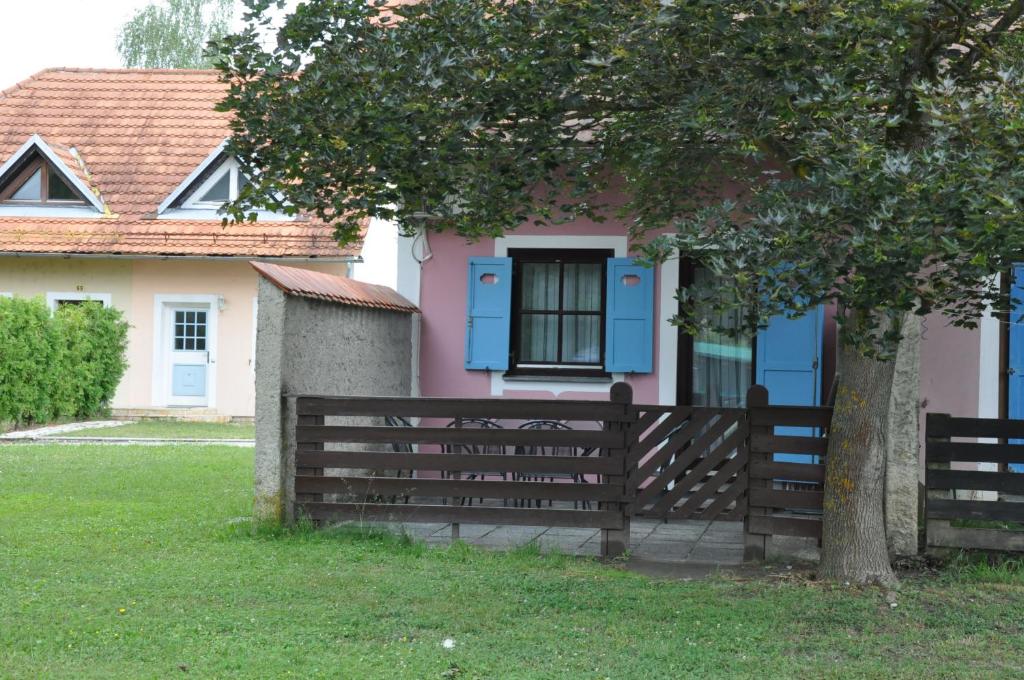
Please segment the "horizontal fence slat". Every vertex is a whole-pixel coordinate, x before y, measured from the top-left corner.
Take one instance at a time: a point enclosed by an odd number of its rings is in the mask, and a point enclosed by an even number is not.
[[[314,520],[398,521],[420,523],[436,523],[491,524],[506,525],[622,529],[625,521],[620,511],[591,510],[575,510],[466,506],[342,503],[297,502],[297,511]]]
[[[784,436],[756,432],[751,434],[751,451],[758,453],[780,453],[825,455],[827,453],[828,439],[820,437]]]
[[[297,411],[299,415],[348,416],[387,416],[449,418],[478,418],[520,420],[544,419],[549,420],[631,420],[634,412],[631,406],[607,401],[559,400],[460,399],[426,398],[350,397],[332,397],[298,396]]]
[[[821,464],[813,464],[778,462],[771,462],[767,463],[750,463],[749,474],[752,479],[780,480],[806,482],[823,483],[825,476],[825,466]]]
[[[382,470],[460,471],[512,472],[535,473],[621,474],[622,467],[621,457],[504,455],[432,453],[396,453],[365,451],[315,451],[299,450],[296,455],[297,467],[350,468]]]
[[[931,441],[926,444],[926,462],[980,462],[1003,463],[1024,463],[1024,445],[988,443]]]
[[[822,523],[819,519],[788,517],[782,517],[767,515],[751,515],[748,520],[748,532],[753,534],[772,535],[782,535],[802,537],[821,538],[822,528]]]
[[[1024,420],[1008,419],[974,418],[952,417],[942,414],[928,414],[926,421],[926,437],[951,437],[1024,439]]]
[[[928,499],[926,505],[927,519],[969,519],[1024,522],[1024,502],[974,501],[946,499]]]
[[[939,547],[984,550],[1024,552],[1024,532],[1018,532],[996,529],[954,527],[950,526],[948,521],[936,520],[928,520],[927,525],[927,542],[930,547]]]
[[[1024,495],[1024,474],[1007,472],[971,471],[927,469],[926,474],[926,484],[929,489],[950,489],[985,490]]]
[[[487,498],[494,499],[536,499],[569,501],[624,502],[621,485],[490,480],[419,479],[380,477],[295,476],[295,493],[340,493],[361,496],[385,495],[410,496]]]
[[[821,510],[823,506],[823,491],[805,491],[752,488],[749,492],[749,504],[753,506],[771,508],[814,509]]]
[[[536,446],[590,448],[625,448],[625,431],[577,430],[554,430],[503,428],[490,429],[468,428],[365,427],[357,426],[296,426],[296,440],[299,444],[318,443],[389,443],[454,444],[485,446]]]
[[[832,411],[831,407],[771,406],[766,407],[755,407],[750,409],[750,426],[798,426],[827,428],[831,422]]]

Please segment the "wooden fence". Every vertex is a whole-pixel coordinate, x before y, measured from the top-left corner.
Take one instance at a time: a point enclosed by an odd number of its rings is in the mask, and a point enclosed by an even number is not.
[[[926,539],[928,547],[1016,551],[1024,551],[1024,494],[1024,474],[1009,471],[1007,464],[1024,462],[1024,420],[958,418],[945,414],[929,413],[926,418],[926,496],[925,501]],[[967,467],[974,469],[957,469],[957,464]],[[989,469],[978,469],[981,463]]]
[[[627,550],[629,525],[625,484],[627,433],[636,416],[628,384],[615,384],[609,402],[552,400],[297,397],[294,402],[297,416],[295,493],[297,512],[315,520],[403,521],[452,523],[455,538],[462,523],[598,528],[602,531],[602,555],[615,556]],[[329,424],[326,419],[344,418],[346,424]],[[487,425],[500,419],[505,426]],[[425,419],[413,427],[412,419]]]
[[[772,535],[780,535],[821,538],[822,526],[821,518],[825,472],[824,458],[827,448],[827,436],[832,414],[831,407],[768,406],[768,391],[763,386],[754,386],[747,394],[750,426],[748,481],[748,509],[745,521],[745,560],[764,560]],[[775,462],[775,455],[781,453],[818,455],[817,463]]]
[[[612,387],[610,401],[334,397],[298,396],[288,398],[295,421],[295,512],[317,521],[359,520],[450,523],[457,539],[461,523],[600,528],[603,556],[617,555],[627,550],[631,517],[671,519],[745,519],[748,559],[763,559],[771,534],[821,537],[823,465],[774,462],[773,453],[825,454],[831,408],[768,407],[766,389],[755,385],[748,394],[749,409],[724,409],[633,405],[630,386],[620,382]]]

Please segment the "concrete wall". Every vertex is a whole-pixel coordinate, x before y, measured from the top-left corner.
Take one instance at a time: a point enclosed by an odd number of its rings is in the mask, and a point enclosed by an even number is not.
[[[416,315],[356,307],[286,295],[262,277],[259,281],[259,300],[256,371],[256,454],[255,515],[261,519],[290,520],[295,491],[286,484],[294,465],[294,447],[288,436],[294,425],[294,414],[282,405],[282,395],[289,394],[380,396],[410,396],[413,391],[413,346]]]

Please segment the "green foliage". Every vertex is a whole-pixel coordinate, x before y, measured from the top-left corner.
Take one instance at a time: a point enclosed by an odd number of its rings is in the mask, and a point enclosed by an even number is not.
[[[713,270],[718,279],[685,291],[681,323],[690,333],[740,310],[745,324],[719,331],[748,334],[780,312],[798,315],[824,301],[838,304],[842,341],[872,357],[892,354],[904,312],[943,312],[954,324],[971,326],[990,302],[1002,309],[1008,301],[990,283],[1024,252],[1024,164],[1024,54],[1020,34],[1024,3],[1012,0],[776,0],[669,0],[622,3],[581,0],[432,0],[385,12],[382,1],[316,0],[299,5],[278,33],[275,49],[264,48],[270,0],[249,0],[248,28],[219,42],[221,66],[232,87],[222,107],[235,113],[231,150],[259,181],[234,208],[240,219],[253,204],[307,211],[336,223],[339,241],[353,240],[365,215],[395,219],[407,233],[421,228],[453,231],[468,238],[499,235],[531,219],[548,224],[581,216],[626,216],[638,242],[653,230],[673,232],[645,248],[652,260],[683,253]],[[614,210],[600,201],[609,187],[622,190],[628,201]]]
[[[165,4],[152,3],[138,10],[122,27],[117,40],[117,48],[124,65],[129,68],[210,68],[214,63],[207,51],[207,43],[226,34],[233,14],[233,0],[166,0]]]
[[[79,418],[87,417],[101,412],[111,399],[127,367],[125,355],[128,325],[122,318],[121,311],[96,303],[62,305],[56,312],[54,320],[58,334],[64,343],[64,363],[66,372],[62,381],[67,388],[68,403],[73,405],[73,416]]]
[[[9,298],[0,297],[0,362],[0,422],[11,421],[18,423],[44,422],[70,414],[71,406],[63,393],[64,347],[48,308],[41,299]]]
[[[97,304],[65,305],[52,315],[43,299],[0,298],[0,359],[0,420],[21,423],[45,422],[63,418],[85,418],[102,412],[112,397],[126,367],[127,324],[119,311]]]

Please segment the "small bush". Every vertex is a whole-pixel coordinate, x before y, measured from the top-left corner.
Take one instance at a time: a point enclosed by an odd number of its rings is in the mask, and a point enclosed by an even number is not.
[[[96,304],[65,305],[52,315],[42,299],[0,298],[0,420],[22,424],[46,422],[62,418],[81,418],[93,416],[105,410],[126,368],[127,325],[119,311]]]

